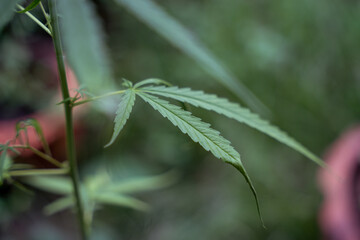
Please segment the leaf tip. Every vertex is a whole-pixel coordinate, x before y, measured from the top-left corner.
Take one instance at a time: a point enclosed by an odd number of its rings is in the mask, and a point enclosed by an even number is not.
[[[237,162],[228,161],[224,161],[227,163],[233,166],[234,167],[242,174],[246,181],[255,199],[258,216],[262,225],[263,228],[266,229],[266,227],[263,220],[262,214],[260,209],[260,205],[257,193],[255,188],[248,174],[245,169],[241,163],[242,162],[235,163]]]
[[[104,148],[107,148],[113,144],[114,140],[115,139],[111,139],[110,142],[108,142],[105,146],[104,144]]]

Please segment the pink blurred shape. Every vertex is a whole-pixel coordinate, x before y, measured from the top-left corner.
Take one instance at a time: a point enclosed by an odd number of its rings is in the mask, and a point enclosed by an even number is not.
[[[324,239],[339,240],[360,240],[360,150],[360,126],[346,132],[335,142],[328,152],[325,159],[330,169],[321,169],[319,176],[320,183],[324,196],[324,201],[319,218],[324,235]]]

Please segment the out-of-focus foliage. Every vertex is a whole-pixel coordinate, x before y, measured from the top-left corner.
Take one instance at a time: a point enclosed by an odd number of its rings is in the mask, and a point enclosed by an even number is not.
[[[1,32],[3,27],[9,22],[14,14],[14,12],[13,10],[18,2],[20,2],[19,0],[15,0],[13,1],[2,1],[0,4],[0,32]]]
[[[117,0],[117,2],[126,8],[135,16],[157,32],[173,45],[178,48],[184,53],[194,60],[207,72],[255,110],[264,112],[268,109],[254,96],[252,92],[248,90],[246,86],[240,81],[222,64],[220,60],[215,57],[201,42],[197,40],[195,36],[185,28],[180,23],[154,2],[150,0]]]
[[[80,82],[85,84],[93,93],[100,94],[102,89],[110,90],[114,88],[112,76],[109,64],[102,40],[103,36],[102,28],[98,24],[97,17],[94,13],[93,5],[83,0],[78,1],[64,0],[62,1],[58,1],[58,7],[60,16],[61,28],[61,36],[63,39],[66,55],[69,62],[73,68]]]
[[[166,240],[195,239],[199,240],[236,239],[318,239],[320,235],[317,220],[321,198],[316,182],[317,166],[292,150],[247,127],[195,108],[190,110],[205,119],[226,136],[240,152],[257,189],[267,230],[262,229],[254,209],[254,203],[246,185],[235,170],[226,167],[184,136],[149,109],[140,104],[133,109],[132,118],[111,147],[104,151],[103,147],[110,137],[113,127],[111,118],[96,112],[91,112],[81,121],[88,130],[80,144],[78,153],[82,167],[98,162],[107,166],[107,170],[112,179],[125,180],[136,176],[162,172],[176,167],[182,174],[178,182],[169,188],[151,193],[134,195],[153,207],[149,213],[137,212],[121,208],[100,208],[94,216],[94,235],[104,239],[147,239]],[[272,112],[272,122],[277,125],[318,155],[323,155],[331,142],[345,129],[358,122],[360,115],[360,74],[359,70],[360,6],[356,1],[333,0],[329,1],[261,0],[187,1],[165,0],[156,2],[182,23],[222,61]],[[134,82],[151,77],[165,79],[181,87],[186,86],[234,99],[233,95],[219,84],[210,80],[205,71],[113,1],[95,1],[95,9],[101,17],[114,68],[116,79],[127,78]],[[9,223],[31,206],[28,201],[21,205],[16,200],[28,195],[24,193],[12,192],[0,196],[0,223]],[[35,26],[19,15],[7,29],[7,37],[28,37]],[[92,175],[92,171],[84,170],[82,175]],[[1,37],[1,45],[5,44],[5,37]],[[11,60],[19,54],[13,54]]]
[[[217,55],[272,111],[272,122],[279,126],[321,157],[331,142],[345,129],[356,123],[360,114],[358,106],[360,87],[357,58],[359,51],[357,44],[360,34],[359,4],[352,1],[264,1],[243,1],[228,0],[222,1],[172,1],[157,2],[187,27]],[[238,147],[259,191],[267,230],[263,232],[252,210],[254,204],[247,193],[240,193],[245,186],[240,183],[229,186],[225,183],[239,178],[232,169],[223,169],[214,161],[210,166],[203,168],[206,154],[195,150],[189,144],[157,119],[149,119],[148,113],[137,105],[132,124],[119,136],[118,145],[122,143],[121,139],[134,136],[136,156],[145,154],[150,164],[155,160],[184,169],[187,177],[173,188],[153,197],[161,214],[157,212],[133,224],[144,224],[142,236],[131,232],[123,233],[126,237],[154,239],[291,239],[318,238],[317,212],[322,201],[316,182],[316,166],[278,143],[245,127],[235,125],[232,121],[211,115],[211,123]],[[117,75],[136,81],[152,76],[166,79],[179,86],[186,86],[227,97],[227,91],[208,79],[205,73],[174,48],[125,11],[117,8],[110,2],[105,11],[109,14],[106,26],[108,30],[110,47],[117,66]],[[153,127],[142,134],[143,140],[136,139],[136,130],[144,130],[140,123],[145,117]],[[179,143],[185,147],[182,153],[176,147]],[[121,21],[112,21],[121,14]],[[170,204],[167,209],[163,209],[164,204]]]

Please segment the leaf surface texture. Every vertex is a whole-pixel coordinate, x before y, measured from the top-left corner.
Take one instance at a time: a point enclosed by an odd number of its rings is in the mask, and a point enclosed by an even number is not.
[[[241,123],[243,123],[273,138],[297,151],[301,153],[318,164],[324,166],[324,162],[298,142],[277,127],[272,125],[267,121],[262,119],[256,114],[252,113],[249,109],[240,106],[239,104],[233,103],[224,98],[220,98],[213,94],[207,94],[202,91],[195,91],[188,88],[169,87],[161,86],[150,86],[139,89],[142,91],[153,94],[174,99],[183,102],[188,103],[194,106],[204,108],[204,109],[214,111],[227,117],[235,120]]]

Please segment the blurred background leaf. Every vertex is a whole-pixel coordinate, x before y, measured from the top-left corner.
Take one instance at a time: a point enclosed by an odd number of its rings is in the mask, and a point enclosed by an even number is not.
[[[265,105],[240,81],[211,53],[201,42],[196,39],[190,31],[183,26],[176,19],[172,17],[164,10],[154,2],[150,0],[117,0],[117,2],[125,7],[138,18],[148,25],[172,44],[177,47],[192,59],[199,63],[200,66],[222,84],[235,94],[248,105],[255,110],[268,115],[269,113]]]
[[[19,0],[10,0],[12,1],[5,0],[7,1],[2,1],[0,4],[0,34],[6,24],[10,21],[15,13],[15,9],[16,5],[17,4],[21,1]]]
[[[299,154],[250,128],[196,108],[190,109],[194,114],[210,122],[214,128],[219,129],[240,153],[259,194],[267,230],[262,230],[255,212],[253,199],[238,173],[215,159],[185,137],[178,134],[178,130],[140,103],[133,108],[132,118],[112,146],[104,151],[103,147],[111,135],[113,129],[111,117],[92,111],[80,119],[82,127],[87,130],[79,135],[78,153],[84,179],[88,176],[96,175],[97,162],[104,165],[114,182],[127,182],[135,177],[152,175],[176,168],[182,176],[172,187],[154,192],[136,193],[132,196],[151,205],[151,210],[147,213],[109,206],[98,209],[94,217],[94,237],[102,237],[110,239],[130,239],[177,240],[188,239],[207,240],[230,239],[321,239],[318,221],[318,212],[321,205],[321,194],[317,186],[317,166]],[[239,79],[271,110],[273,123],[288,133],[319,156],[323,156],[330,145],[344,130],[358,123],[360,118],[360,74],[359,70],[360,6],[356,1],[324,0],[313,1],[277,0],[272,1],[204,0],[188,1],[165,0],[153,1],[191,32]],[[227,88],[209,79],[208,73],[151,30],[113,0],[94,1],[94,11],[99,17],[108,47],[115,78],[119,86],[123,77],[134,82],[153,77],[167,80],[177,86],[201,90],[237,101],[236,97],[228,92]],[[17,84],[9,79],[17,79],[17,66],[24,66],[31,61],[20,40],[46,35],[23,16],[17,14],[1,36],[1,90],[10,100],[12,94],[2,86],[12,87],[13,101],[26,95],[38,97],[30,92],[30,87],[18,89],[26,83]],[[10,222],[18,219],[19,213],[25,209],[27,214],[33,214],[34,206],[42,206],[56,200],[43,193],[38,195],[39,203],[28,200],[22,205],[18,202],[26,198],[22,195],[3,186],[0,202],[0,223],[7,234],[13,233]],[[26,221],[49,224],[62,217],[66,220],[54,225],[68,230],[66,223],[71,223],[71,215],[60,215],[41,221],[39,215]],[[5,56],[3,50],[9,50],[12,43],[12,53]]]
[[[76,75],[79,81],[87,86],[90,92],[99,94],[106,90],[109,91],[114,90],[115,86],[114,86],[110,63],[107,58],[106,49],[103,39],[104,38],[101,25],[90,1],[82,0],[78,0],[74,1],[70,0],[58,1],[58,6],[61,24],[62,36],[64,43],[66,56]]]

